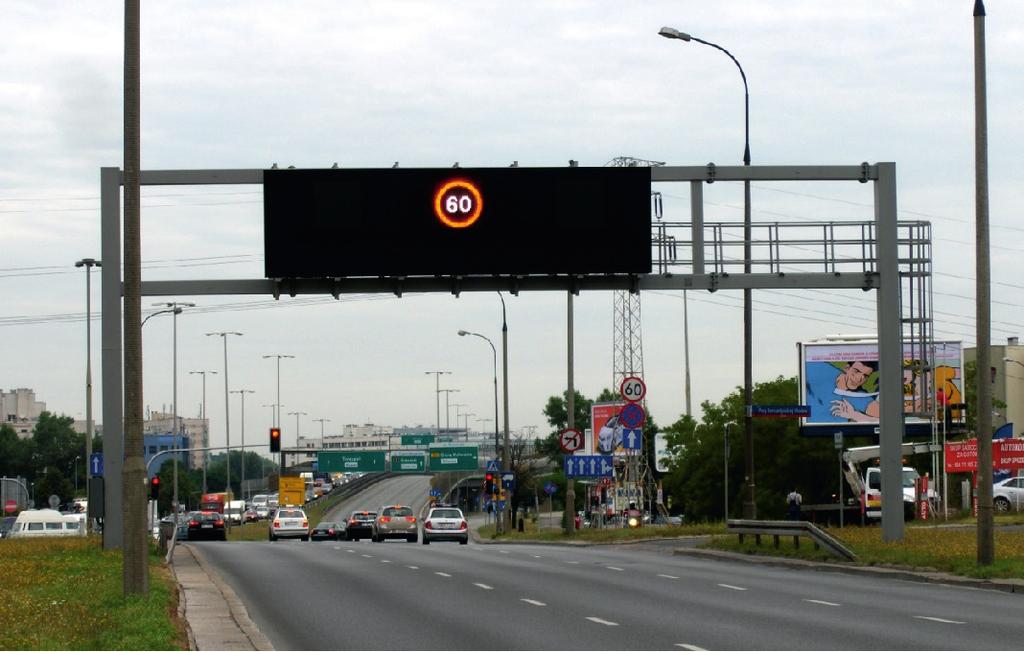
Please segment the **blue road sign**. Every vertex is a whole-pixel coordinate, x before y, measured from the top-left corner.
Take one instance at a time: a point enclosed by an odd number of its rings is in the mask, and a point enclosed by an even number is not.
[[[637,403],[630,403],[623,407],[619,415],[619,421],[624,428],[633,429],[641,428],[646,419],[646,414],[642,406]]]
[[[771,418],[805,418],[810,416],[810,406],[806,405],[750,405],[747,409],[748,415],[752,417]]]
[[[642,449],[643,436],[641,429],[624,429],[622,439],[623,449],[638,450]]]
[[[514,472],[504,472],[501,478],[502,482],[502,486],[506,489],[514,491],[516,482],[515,481],[515,476]]]
[[[93,477],[102,477],[104,472],[103,461],[103,453],[92,453],[90,457],[90,472]]]
[[[555,493],[557,489],[557,485],[549,481],[544,484],[544,492],[550,496]]]
[[[433,497],[439,497],[443,494],[439,488],[431,488],[429,492],[429,495]]]
[[[614,471],[613,460],[612,456],[598,455],[579,455],[575,456],[565,456],[564,461],[564,469],[566,477],[611,477]]]
[[[504,511],[506,508],[506,501],[504,500],[501,500],[497,501],[497,507],[498,511]]]
[[[495,458],[487,461],[486,471],[491,472],[498,472],[500,471],[498,462]]]

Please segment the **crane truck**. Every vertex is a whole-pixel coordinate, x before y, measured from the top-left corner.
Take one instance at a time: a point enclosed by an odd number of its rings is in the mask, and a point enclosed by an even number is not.
[[[869,519],[881,519],[881,469],[877,465],[868,467],[862,474],[860,467],[862,462],[879,458],[879,445],[851,448],[843,452],[843,474],[854,493],[862,501],[865,517]],[[915,508],[917,499],[917,482],[920,477],[919,473],[912,467],[904,466],[902,470],[902,483],[905,518],[913,518],[917,512]],[[923,443],[903,443],[901,453],[904,457],[916,454],[931,454],[942,450],[941,444]],[[930,486],[927,493],[929,502],[934,510],[938,501],[938,493]]]

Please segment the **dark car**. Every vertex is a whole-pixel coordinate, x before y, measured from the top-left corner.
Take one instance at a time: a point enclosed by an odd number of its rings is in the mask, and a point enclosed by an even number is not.
[[[370,511],[353,511],[349,518],[345,528],[345,539],[350,541],[357,540],[361,538],[371,538],[373,524],[377,516],[376,512]]]
[[[188,524],[188,540],[209,539],[226,540],[225,522],[222,514],[215,512],[196,512],[191,515]]]
[[[338,540],[342,538],[344,530],[340,524],[333,522],[326,521],[320,523],[310,530],[310,538],[312,541],[325,540]]]
[[[17,517],[3,517],[0,521],[0,539],[9,537],[12,528],[15,522]]]

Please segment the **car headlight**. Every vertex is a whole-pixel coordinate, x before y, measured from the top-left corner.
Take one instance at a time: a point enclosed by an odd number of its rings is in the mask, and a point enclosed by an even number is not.
[[[636,527],[640,524],[639,523],[638,519],[634,517],[630,517],[628,520],[628,525],[631,527]]]

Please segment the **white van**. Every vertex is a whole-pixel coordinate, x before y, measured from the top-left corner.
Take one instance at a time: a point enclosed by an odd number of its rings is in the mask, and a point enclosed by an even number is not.
[[[242,523],[242,517],[245,510],[245,502],[242,500],[233,500],[225,504],[224,518],[230,520],[231,523],[240,524]]]
[[[83,519],[76,515],[65,515],[55,510],[49,509],[27,510],[20,513],[14,524],[10,534],[10,538],[84,536]]]

